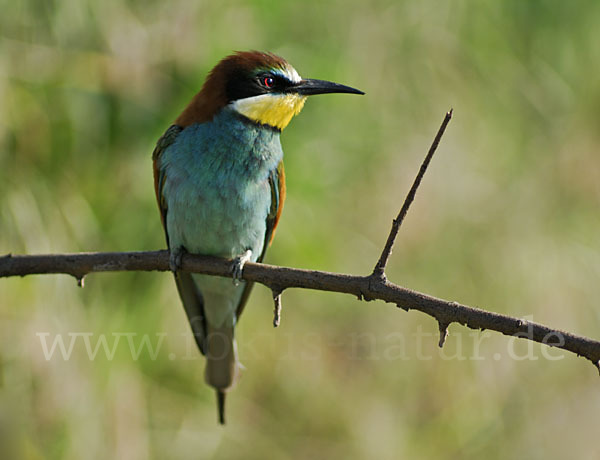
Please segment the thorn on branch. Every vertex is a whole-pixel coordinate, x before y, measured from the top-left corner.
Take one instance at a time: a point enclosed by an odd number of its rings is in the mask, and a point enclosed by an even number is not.
[[[372,295],[367,292],[365,292],[361,290],[360,294],[357,295],[357,299],[359,300],[363,300],[367,302],[371,302],[370,301],[376,300]]]
[[[593,363],[597,369],[600,375],[600,359],[599,361],[593,362]]]
[[[78,287],[83,288],[85,283],[85,279],[84,281],[85,275],[74,275],[75,279],[76,277],[77,285]]]
[[[439,340],[438,344],[439,348],[443,348],[446,339],[448,335],[448,329],[449,323],[448,323],[438,320],[439,334],[440,332]]]
[[[272,288],[272,292],[274,301],[274,308],[273,325],[275,328],[280,325],[282,305],[281,296],[283,289],[279,288]]]
[[[396,304],[397,307],[402,309],[407,312],[410,310],[410,307],[397,303],[399,304]]]

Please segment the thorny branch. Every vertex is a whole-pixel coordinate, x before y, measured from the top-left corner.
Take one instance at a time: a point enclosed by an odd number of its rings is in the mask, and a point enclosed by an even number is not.
[[[472,329],[491,330],[510,336],[515,336],[572,352],[589,360],[600,372],[600,341],[552,328],[541,324],[440,299],[391,283],[386,279],[384,270],[400,226],[427,166],[451,117],[452,111],[448,112],[398,216],[394,223],[383,253],[372,274],[368,276],[360,276],[290,268],[249,262],[245,264],[242,279],[258,282],[272,289],[275,302],[274,325],[279,325],[281,309],[281,293],[288,288],[300,288],[352,294],[360,299],[371,300],[379,299],[394,304],[407,311],[414,309],[432,316],[438,322],[440,331],[439,346],[443,346],[449,325],[456,322]],[[54,255],[7,255],[0,258],[0,277],[21,276],[33,274],[66,274],[74,276],[82,286],[83,279],[88,273],[115,271],[169,271],[169,254],[166,250],[143,252],[58,254]],[[198,255],[184,254],[182,258],[182,270],[210,275],[227,277],[231,276],[233,260]]]
[[[299,269],[247,262],[242,276],[245,280],[258,282],[276,291],[285,288],[302,288],[351,294],[360,299],[377,299],[392,303],[407,311],[411,309],[423,312],[433,317],[441,324],[459,323],[473,329],[489,329],[508,335],[513,335],[567,350],[590,360],[597,366],[600,359],[600,342],[536,323],[440,299],[393,284],[386,280],[376,280],[369,276],[360,276]],[[8,255],[0,258],[0,277],[58,273],[71,275],[80,280],[89,273],[113,271],[169,271],[169,254],[167,250],[160,251],[116,253],[89,253],[46,255]],[[182,269],[187,271],[225,277],[231,276],[232,260],[184,253],[182,257]]]

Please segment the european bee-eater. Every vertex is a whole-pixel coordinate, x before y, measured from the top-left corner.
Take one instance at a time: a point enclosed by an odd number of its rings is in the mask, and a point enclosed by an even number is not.
[[[236,53],[221,60],[209,74],[201,90],[159,140],[153,154],[155,188],[170,255],[171,269],[197,345],[206,358],[205,381],[216,390],[220,424],[224,422],[225,393],[235,382],[240,369],[234,336],[234,331],[253,284],[240,280],[244,263],[248,261],[262,261],[280,217],[285,197],[285,181],[280,133],[301,110],[308,95],[328,93],[364,94],[357,89],[326,81],[301,78],[295,69],[282,58],[270,53],[252,51]],[[184,252],[236,259],[233,275],[239,281],[180,271],[181,256]]]

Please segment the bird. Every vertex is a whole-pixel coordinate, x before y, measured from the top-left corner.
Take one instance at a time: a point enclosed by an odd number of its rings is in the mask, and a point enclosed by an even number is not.
[[[302,109],[308,96],[329,93],[365,94],[358,89],[324,80],[303,79],[285,59],[271,52],[251,51],[237,51],[221,60],[208,74],[202,87],[158,141],[152,155],[155,190],[169,253],[169,266],[174,275],[177,289],[198,348],[206,359],[204,377],[207,384],[215,389],[219,424],[225,424],[225,395],[236,383],[241,370],[235,338],[235,327],[240,318],[252,288],[252,283],[241,279],[245,262],[261,262],[272,240],[281,215],[286,195],[285,178],[280,133]],[[209,255],[233,259],[231,279],[191,273],[181,270],[181,257],[186,253]]]

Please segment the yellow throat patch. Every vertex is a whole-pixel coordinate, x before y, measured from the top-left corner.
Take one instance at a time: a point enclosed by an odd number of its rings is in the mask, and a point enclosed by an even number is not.
[[[238,100],[233,103],[233,107],[237,112],[258,123],[269,125],[278,129],[282,130],[288,125],[292,118],[302,110],[307,96],[303,96],[296,94],[265,94]]]

